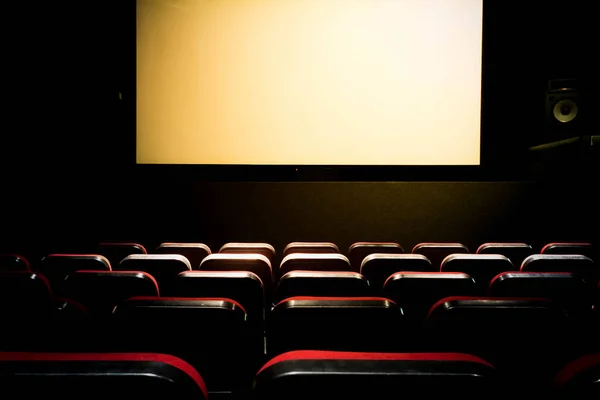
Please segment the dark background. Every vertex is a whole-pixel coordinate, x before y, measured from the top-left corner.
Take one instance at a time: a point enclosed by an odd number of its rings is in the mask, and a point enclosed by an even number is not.
[[[387,182],[318,182],[318,173],[308,182],[219,182],[219,176],[199,176],[183,171],[143,171],[135,167],[135,3],[126,1],[3,4],[3,117],[0,190],[0,239],[3,247],[33,247],[110,240],[135,240],[152,247],[161,241],[203,241],[215,248],[228,241],[267,241],[279,248],[293,240],[329,240],[345,248],[352,242],[362,240],[396,240],[408,249],[420,241],[462,241],[473,250],[484,241],[525,241],[535,245],[557,240],[595,240],[597,232],[598,177],[578,155],[554,157],[554,161],[534,164],[526,149],[545,140],[544,92],[548,78],[582,78],[591,94],[595,93],[597,32],[593,23],[594,7],[578,1],[561,2],[485,1],[483,163],[495,174],[472,177],[446,173],[422,175],[429,182],[419,182],[419,173],[396,170]],[[585,129],[592,133],[598,127],[590,117]]]

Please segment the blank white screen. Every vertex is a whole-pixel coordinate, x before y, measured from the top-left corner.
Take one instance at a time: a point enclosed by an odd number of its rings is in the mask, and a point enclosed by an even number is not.
[[[482,0],[137,0],[137,163],[161,164],[356,165],[478,165],[480,161],[481,61],[482,45]]]

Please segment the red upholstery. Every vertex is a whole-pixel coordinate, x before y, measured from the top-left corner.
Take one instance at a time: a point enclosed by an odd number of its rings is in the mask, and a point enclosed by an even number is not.
[[[245,313],[247,312],[242,305],[236,301],[228,298],[191,298],[169,297],[163,297],[141,296],[137,296],[128,300],[150,301],[155,300],[163,301],[176,300],[199,301],[226,301],[232,303],[237,307],[238,307]]]
[[[309,300],[334,301],[350,301],[354,300],[359,301],[371,301],[369,300],[378,301],[386,301],[390,303],[395,304],[393,301],[382,297],[325,297],[303,296],[297,296],[295,297],[287,298],[276,304],[279,305],[288,301]]]
[[[16,352],[0,352],[0,361],[63,361],[67,362],[80,361],[115,361],[148,362],[158,362],[170,365],[184,372],[193,379],[196,384],[200,387],[206,399],[208,395],[206,386],[201,376],[190,364],[179,358],[170,355],[150,353],[38,353]]]
[[[493,368],[493,366],[486,361],[478,357],[466,354],[458,353],[388,353],[366,352],[344,352],[328,351],[306,350],[299,350],[295,351],[287,352],[270,359],[258,372],[259,373],[267,368],[277,363],[292,360],[304,360],[306,359],[319,360],[405,360],[410,361],[415,360],[432,361],[436,360],[443,361],[456,361],[477,362]]]
[[[553,383],[557,386],[563,386],[565,385],[578,374],[590,368],[600,366],[600,353],[596,353],[594,354],[589,354],[581,357],[571,362],[564,367],[555,377]]]

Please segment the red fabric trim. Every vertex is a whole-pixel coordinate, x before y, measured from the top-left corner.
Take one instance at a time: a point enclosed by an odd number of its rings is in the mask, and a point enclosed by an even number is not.
[[[153,282],[156,289],[157,296],[160,296],[160,293],[158,284],[154,277],[150,274],[146,272],[142,271],[105,271],[83,270],[79,270],[75,272],[78,273],[101,273],[122,274],[142,274],[148,278]]]
[[[69,298],[61,297],[54,297],[54,301],[57,302],[64,302],[69,304],[75,307],[81,311],[81,312],[86,313],[87,311],[86,307],[77,301]]]
[[[200,298],[178,297],[164,297],[142,296],[136,296],[127,300],[142,300],[140,301],[149,300],[166,300],[166,301],[170,300],[193,301],[195,300],[200,301],[226,301],[230,302],[234,304],[241,309],[245,314],[246,312],[245,308],[241,304],[234,300],[227,298]]]
[[[189,364],[185,361],[179,358],[170,355],[153,353],[38,353],[16,352],[0,352],[0,361],[100,361],[151,362],[161,362],[172,366],[184,372],[193,379],[200,388],[207,399],[208,394],[206,386],[200,374]]]
[[[20,259],[25,263],[27,270],[25,271],[31,271],[31,269],[29,261],[23,256],[19,254],[9,253],[8,254],[4,253],[2,254],[0,254],[0,256],[12,256]],[[25,272],[24,270],[23,272]]]
[[[459,274],[467,277],[471,277],[467,274],[462,272],[452,272],[448,271],[444,272],[436,271],[428,271],[424,272],[412,271],[398,271],[389,276],[386,280],[384,284],[384,287],[390,279],[394,276],[398,274],[407,275],[421,275],[425,274],[430,275],[435,275],[439,276],[453,274],[451,275],[455,275]]]
[[[580,242],[552,242],[554,243],[549,243],[544,246],[543,247],[540,251],[540,254],[544,254],[547,249],[551,246],[560,246],[564,245],[569,246],[583,246],[587,247],[592,245],[590,243]]]
[[[113,246],[126,247],[124,246],[139,247],[143,252],[143,254],[148,254],[147,251],[144,246],[138,243],[128,242],[112,242],[114,243],[108,242],[102,242],[104,243],[99,243],[100,246]]]
[[[579,373],[587,369],[596,365],[600,364],[600,353],[596,353],[594,354],[589,354],[581,357],[569,363],[558,373],[554,379],[553,383],[559,386],[563,386],[574,377]]]
[[[305,296],[298,296],[294,297],[287,298],[283,300],[276,304],[276,306],[288,301],[297,300],[312,300],[335,301],[349,301],[347,300],[365,301],[373,300],[380,301],[387,301],[393,304],[397,304],[395,302],[389,299],[381,297],[327,297]]]
[[[515,300],[524,301],[549,301],[545,298],[533,297],[497,297],[475,296],[450,296],[442,299],[436,302],[430,309],[426,318],[428,320],[430,316],[435,308],[440,306],[444,303],[449,301],[472,300],[494,300],[517,301]]]
[[[353,352],[321,351],[313,350],[298,350],[284,353],[270,360],[259,370],[258,374],[275,364],[287,361],[302,360],[351,360],[364,361],[377,360],[384,361],[388,360],[409,361],[455,361],[472,362],[482,364],[492,368],[495,368],[486,361],[478,357],[466,354],[458,353],[385,353]]]

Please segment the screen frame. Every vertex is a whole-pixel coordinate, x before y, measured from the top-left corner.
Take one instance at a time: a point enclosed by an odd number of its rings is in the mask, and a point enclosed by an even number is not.
[[[508,148],[500,133],[494,129],[493,120],[496,116],[498,107],[495,97],[499,84],[495,78],[502,72],[495,67],[499,37],[495,33],[497,26],[494,16],[502,3],[491,0],[483,0],[480,136],[480,164],[451,166],[411,165],[376,166],[368,165],[277,165],[153,164],[138,164],[136,158],[136,48],[136,0],[122,2],[121,8],[123,35],[126,39],[133,31],[132,40],[122,40],[121,59],[126,60],[120,70],[119,97],[120,126],[122,137],[127,138],[127,154],[132,156],[127,158],[126,165],[136,176],[170,178],[192,180],[234,182],[261,181],[272,182],[303,181],[497,181],[526,179],[523,166],[523,157],[525,149]]]

